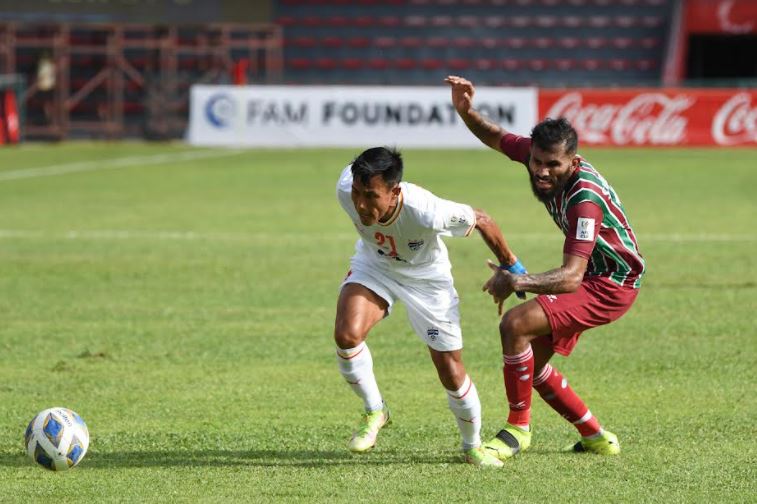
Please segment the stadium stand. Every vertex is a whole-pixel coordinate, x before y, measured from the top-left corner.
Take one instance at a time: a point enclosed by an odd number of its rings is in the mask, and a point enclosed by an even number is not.
[[[672,11],[672,0],[279,0],[275,5],[274,21],[282,27],[286,42],[284,52],[284,80],[291,83],[332,84],[387,84],[396,83],[436,85],[446,73],[463,72],[480,84],[499,85],[537,84],[543,87],[560,86],[659,85],[660,69]],[[323,54],[334,62],[325,65]]]

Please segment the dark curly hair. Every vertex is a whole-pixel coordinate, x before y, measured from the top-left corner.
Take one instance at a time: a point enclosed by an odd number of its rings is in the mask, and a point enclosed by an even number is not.
[[[564,141],[565,153],[571,155],[576,153],[578,146],[578,138],[575,130],[567,119],[561,117],[557,119],[547,118],[535,126],[531,133],[531,139],[534,144],[541,149],[547,151],[555,151]]]

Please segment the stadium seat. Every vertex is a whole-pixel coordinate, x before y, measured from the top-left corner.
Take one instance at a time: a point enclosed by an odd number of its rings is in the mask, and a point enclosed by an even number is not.
[[[426,46],[432,48],[444,48],[449,46],[450,42],[448,38],[436,36],[437,37],[429,37],[426,41]]]
[[[620,49],[625,49],[631,47],[635,41],[631,38],[627,37],[614,37],[610,42],[613,47]]]
[[[662,25],[664,21],[660,16],[644,16],[641,20],[642,26],[649,28],[653,28],[658,27]]]
[[[432,58],[427,58],[422,60],[420,64],[421,68],[428,70],[437,70],[443,68],[443,63],[440,59]]]
[[[600,37],[589,37],[584,40],[585,45],[590,48],[595,49],[606,47],[608,43],[607,39]]]
[[[348,39],[347,46],[354,48],[366,48],[371,44],[371,40],[369,38],[361,36],[355,36],[357,37],[352,37]]]
[[[581,39],[574,37],[564,37],[557,40],[557,45],[563,48],[570,49],[576,48],[581,45]]]
[[[479,58],[474,60],[473,65],[475,69],[483,71],[487,71],[496,69],[498,65],[498,61],[496,59],[486,58]]]
[[[306,58],[292,58],[287,61],[287,66],[296,70],[307,70],[312,67],[312,63],[310,59]]]
[[[527,65],[530,70],[536,71],[540,71],[546,69],[549,64],[547,59],[531,59],[527,61]]]
[[[470,48],[476,46],[476,40],[472,38],[466,37],[459,37],[451,40],[451,46],[459,48]]]
[[[503,44],[505,47],[517,49],[525,47],[527,43],[527,39],[520,37],[511,37],[503,39]]]
[[[411,58],[398,58],[393,65],[400,70],[412,70],[416,68],[417,64],[415,60]]]
[[[403,20],[403,24],[408,27],[417,27],[415,28],[423,27],[427,25],[427,18],[423,16],[411,15],[413,16],[406,16]]]
[[[631,68],[631,63],[629,60],[617,58],[612,59],[608,60],[608,67],[613,70],[619,71],[623,71],[627,70]]]
[[[467,28],[472,29],[477,28],[480,24],[478,16],[461,16],[457,18],[457,25],[463,28]]]
[[[396,16],[383,16],[378,18],[377,23],[379,26],[386,27],[392,27],[392,28],[400,26],[402,24],[402,20]]]
[[[377,37],[373,39],[373,46],[380,48],[389,48],[397,46],[397,39],[393,37],[389,36],[380,36],[382,37]]]
[[[349,70],[359,70],[363,68],[364,59],[359,58],[346,58],[340,61],[340,66],[343,68]]]
[[[446,65],[450,70],[457,71],[467,70],[470,66],[470,63],[468,59],[460,58],[451,58],[446,61]]]
[[[537,37],[530,39],[530,45],[537,48],[542,49],[546,49],[554,46],[555,42],[554,39],[546,37]]]
[[[418,37],[402,37],[399,41],[400,46],[411,49],[417,49],[423,45],[423,40]]]
[[[538,16],[535,20],[535,25],[541,28],[552,28],[557,26],[559,21],[557,17],[553,16]]]
[[[369,67],[375,70],[386,70],[389,66],[389,61],[384,58],[371,58],[368,62]]]
[[[592,28],[604,28],[610,26],[611,22],[610,17],[602,15],[595,16],[590,16],[588,19],[588,26]]]
[[[645,37],[641,39],[640,38],[639,43],[643,48],[648,49],[654,48],[660,46],[660,39],[655,37]]]
[[[506,70],[511,71],[517,70],[523,67],[523,65],[521,61],[517,59],[504,59],[500,61],[500,67]]]
[[[350,20],[343,16],[334,16],[329,18],[325,23],[333,27],[345,27],[350,26]]]
[[[572,59],[562,58],[560,59],[556,59],[552,60],[552,66],[557,69],[561,71],[568,71],[576,69],[576,61]]]
[[[321,45],[325,47],[333,48],[337,48],[342,47],[343,41],[340,37],[332,36],[328,36],[321,39]]]
[[[332,58],[324,57],[316,59],[315,64],[316,67],[322,70],[334,70],[337,66],[337,61]]]
[[[613,20],[614,24],[619,27],[624,28],[629,28],[637,25],[638,18],[631,16],[616,16]]]
[[[311,48],[317,45],[315,38],[311,36],[299,36],[291,39],[291,45],[295,47],[300,47]]]

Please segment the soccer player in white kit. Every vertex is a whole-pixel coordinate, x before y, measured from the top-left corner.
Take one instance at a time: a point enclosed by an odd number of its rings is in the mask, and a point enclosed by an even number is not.
[[[481,407],[475,385],[467,374],[462,359],[462,337],[459,318],[458,296],[453,284],[450,261],[442,236],[468,236],[476,228],[504,270],[526,272],[510,249],[495,222],[484,212],[466,205],[442,199],[416,185],[401,181],[403,166],[400,154],[392,149],[377,147],[364,151],[342,172],[337,185],[337,199],[352,221],[360,236],[338,299],[334,334],[339,371],[364,403],[365,411],[349,443],[351,452],[362,453],[374,448],[379,430],[390,421],[390,413],[382,397],[373,372],[373,361],[365,339],[370,329],[390,313],[393,303],[398,300],[405,303],[411,325],[416,333],[427,345],[441,382],[447,391],[449,407],[455,417],[462,436],[462,446],[466,462],[479,466],[502,467],[502,462],[481,448]]]

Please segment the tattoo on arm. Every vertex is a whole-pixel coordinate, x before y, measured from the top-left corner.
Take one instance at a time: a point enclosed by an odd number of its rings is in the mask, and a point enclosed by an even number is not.
[[[533,274],[517,275],[514,284],[515,291],[525,291],[537,294],[556,294],[574,292],[580,283],[580,278],[577,283],[576,280],[565,268],[561,267],[538,274]]]

